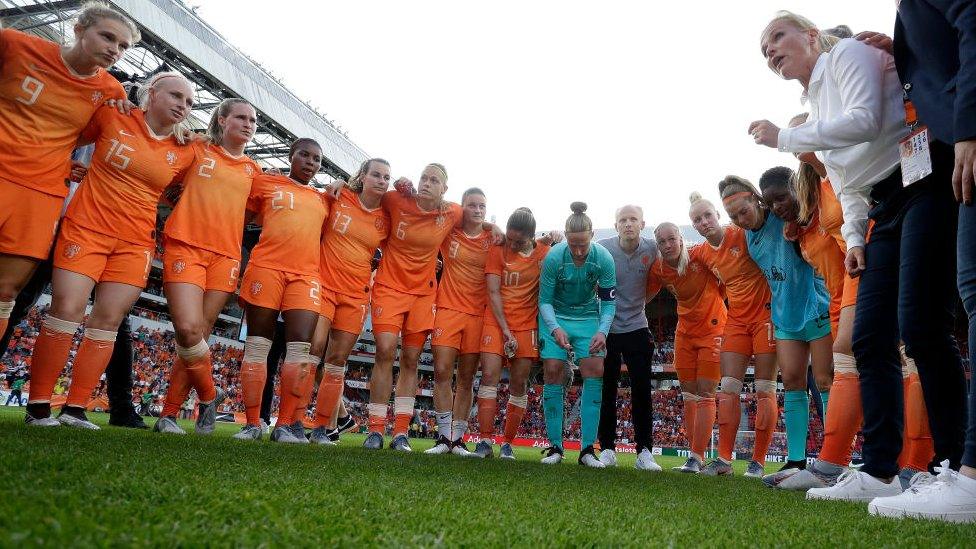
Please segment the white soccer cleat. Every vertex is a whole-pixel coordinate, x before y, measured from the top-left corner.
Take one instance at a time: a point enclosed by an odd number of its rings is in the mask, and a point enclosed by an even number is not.
[[[868,502],[876,498],[893,496],[898,495],[902,492],[900,483],[894,480],[888,484],[866,473],[859,471],[849,470],[839,476],[835,485],[823,488],[813,488],[807,491],[806,499],[818,499],[848,501]]]
[[[90,430],[100,430],[100,427],[89,421],[83,411],[80,418],[62,411],[62,413],[58,416],[57,420],[63,425],[75,428]]]
[[[263,430],[260,426],[248,425],[244,425],[239,432],[231,437],[237,440],[250,441],[255,441],[260,440],[263,434]]]
[[[601,460],[596,457],[594,450],[592,446],[589,446],[582,450],[578,459],[578,463],[587,467],[594,468],[606,468],[606,465]]]
[[[552,446],[542,451],[542,453],[547,454],[541,460],[541,464],[551,465],[555,465],[560,463],[563,461],[564,457],[562,450],[555,446]]]
[[[457,439],[459,440],[453,442],[451,448],[451,453],[458,456],[463,457],[478,457],[468,450],[465,444],[462,439]]]
[[[655,461],[653,454],[650,449],[644,448],[638,456],[634,467],[639,470],[644,470],[654,472],[658,472],[662,471],[662,467]]]
[[[25,424],[29,426],[38,427],[57,427],[62,424],[55,418],[50,416],[43,418],[36,418],[27,413],[25,416]]]
[[[166,417],[162,417],[157,420],[153,428],[153,431],[166,434],[186,435],[186,433],[177,423],[174,418]]]
[[[617,460],[615,451],[610,449],[600,451],[599,459],[601,463],[603,463],[604,467],[615,467],[617,464]]]
[[[437,440],[435,445],[431,448],[424,451],[425,454],[434,455],[440,455],[450,453],[452,449],[450,441],[446,437],[440,436]]]
[[[869,513],[873,515],[898,518],[907,517],[929,519],[960,523],[976,522],[976,480],[960,474],[950,469],[948,461],[942,461],[939,474],[933,478],[914,483],[908,490],[899,495],[874,498],[869,505]]]
[[[262,419],[259,420],[260,429],[262,434],[270,434],[271,429],[270,428],[269,424],[267,423]]]

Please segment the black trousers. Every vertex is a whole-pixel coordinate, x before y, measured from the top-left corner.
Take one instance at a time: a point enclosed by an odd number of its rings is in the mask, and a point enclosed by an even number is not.
[[[636,444],[638,453],[644,448],[652,448],[652,411],[651,366],[654,348],[650,333],[646,327],[630,332],[609,334],[607,338],[607,354],[604,363],[602,403],[598,435],[601,449],[614,449],[617,425],[617,399],[618,385],[622,363],[626,363],[631,382],[632,414]]]
[[[131,329],[127,314],[119,329],[112,356],[106,370],[107,394],[112,415],[132,415],[135,411],[132,402],[132,373],[133,351],[131,339]],[[48,260],[40,264],[31,278],[17,297],[7,328],[0,339],[0,350],[5,350],[16,327],[36,304],[52,277],[52,262]]]
[[[948,146],[933,142],[932,155],[934,174],[908,187],[902,187],[900,170],[875,185],[871,195],[875,205],[869,216],[875,221],[866,250],[866,271],[861,275],[853,335],[853,348],[858,367],[864,415],[864,472],[880,478],[895,476],[899,471],[897,461],[902,445],[904,407],[899,342],[904,342],[907,355],[915,361],[921,381],[935,448],[935,457],[929,468],[946,458],[957,469],[961,460],[966,422],[966,383],[958,349],[952,333],[956,300],[956,230],[958,207],[954,200],[950,183],[953,153]]]
[[[267,361],[267,377],[263,392],[260,413],[260,417],[264,420],[266,424],[271,425],[271,412],[274,395],[275,378],[278,373],[280,360],[284,357],[287,348],[285,338],[285,328],[283,322],[279,321],[276,324],[275,331]]]

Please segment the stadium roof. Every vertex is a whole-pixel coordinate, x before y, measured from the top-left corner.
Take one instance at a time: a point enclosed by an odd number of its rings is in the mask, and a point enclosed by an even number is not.
[[[300,99],[260,66],[227,41],[183,3],[177,0],[108,0],[135,20],[142,33],[142,41],[130,50],[112,70],[122,80],[139,80],[162,70],[176,70],[187,76],[196,87],[197,101],[191,120],[195,127],[204,127],[220,100],[230,97],[241,97],[253,104],[259,113],[257,134],[246,152],[265,165],[282,168],[288,166],[287,153],[290,142],[299,137],[312,137],[322,145],[325,158],[322,171],[332,178],[347,178],[368,155],[350,140],[327,119]],[[5,26],[31,32],[63,43],[71,34],[71,21],[83,2],[78,0],[40,1],[20,0],[0,0],[0,15]]]

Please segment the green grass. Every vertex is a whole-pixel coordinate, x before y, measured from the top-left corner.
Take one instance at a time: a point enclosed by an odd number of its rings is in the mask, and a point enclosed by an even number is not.
[[[338,448],[236,442],[228,437],[236,429],[222,424],[214,437],[172,436],[107,427],[100,431],[26,428],[17,409],[0,410],[0,461],[5,492],[0,497],[0,546],[102,546],[106,545],[199,546],[313,545],[452,546],[581,546],[716,546],[974,546],[976,527],[909,520],[897,521],[869,517],[865,505],[806,501],[801,494],[772,491],[753,479],[692,477],[675,473],[649,474],[632,469],[634,456],[624,456],[616,470],[588,470],[577,465],[573,454],[559,467],[539,465],[537,451],[520,449],[517,462],[422,455],[432,441],[415,441],[413,455],[362,450],[360,436],[345,436]],[[659,458],[665,468],[680,464],[678,458]],[[104,425],[105,415],[91,414],[94,420]]]

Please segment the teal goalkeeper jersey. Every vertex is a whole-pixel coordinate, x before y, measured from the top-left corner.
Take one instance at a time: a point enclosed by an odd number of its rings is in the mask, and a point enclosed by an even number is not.
[[[612,321],[615,307],[614,303],[616,282],[615,264],[612,255],[600,244],[593,242],[584,264],[578,268],[574,263],[566,241],[553,246],[543,261],[540,283],[540,305],[551,305],[557,318],[574,320],[595,319],[609,315]]]

